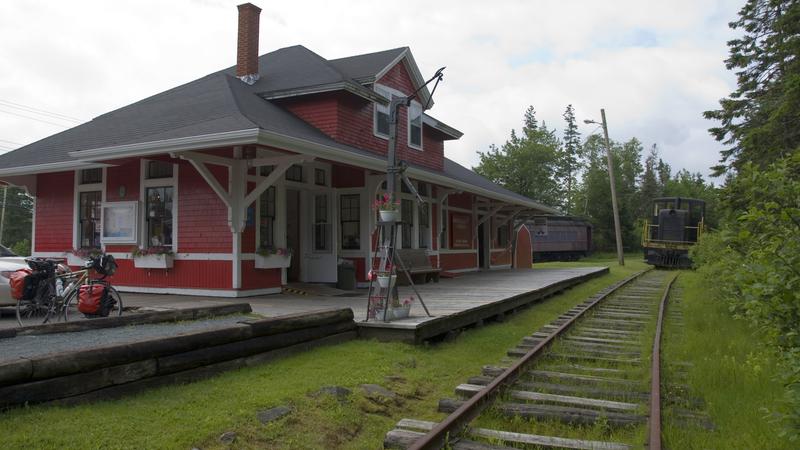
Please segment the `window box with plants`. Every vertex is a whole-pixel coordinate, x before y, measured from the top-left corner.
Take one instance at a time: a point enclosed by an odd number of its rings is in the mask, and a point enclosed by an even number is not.
[[[131,252],[134,262],[134,266],[137,268],[150,269],[169,269],[173,267],[174,263],[174,253],[170,247],[158,246],[156,247],[140,248],[136,247]]]
[[[74,266],[83,267],[87,260],[102,255],[103,253],[102,249],[93,247],[91,248],[86,248],[74,249],[70,252],[66,252],[67,261],[68,266]]]
[[[261,247],[256,251],[255,262],[255,268],[258,269],[285,268],[290,267],[292,254],[291,249],[274,247]]]

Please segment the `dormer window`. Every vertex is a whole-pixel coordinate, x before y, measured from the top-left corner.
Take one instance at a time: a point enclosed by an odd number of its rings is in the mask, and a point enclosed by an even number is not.
[[[408,109],[408,118],[409,122],[408,129],[408,146],[422,151],[422,108],[420,104],[415,102],[412,102]]]
[[[376,136],[387,138],[389,137],[389,106],[376,103],[375,105],[374,124],[374,132]],[[392,93],[386,88],[376,85],[375,90],[376,92],[391,102]]]

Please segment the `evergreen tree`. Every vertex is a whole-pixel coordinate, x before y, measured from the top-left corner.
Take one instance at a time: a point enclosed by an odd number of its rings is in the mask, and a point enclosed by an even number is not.
[[[485,152],[479,152],[480,162],[473,170],[494,182],[508,189],[536,200],[546,205],[558,208],[562,206],[563,196],[558,183],[559,153],[560,142],[553,130],[548,130],[545,124],[539,125],[532,106],[525,111],[522,135],[518,136],[515,130],[511,130],[511,137],[500,147],[493,145]]]
[[[565,186],[566,208],[569,213],[573,213],[573,189],[575,188],[577,175],[579,170],[580,136],[576,122],[573,105],[569,104],[566,109],[563,115],[566,125],[563,134],[563,148],[561,156],[561,177],[563,178]]]
[[[800,146],[800,129],[797,125],[800,120],[800,3],[796,0],[748,0],[740,11],[738,20],[728,24],[731,28],[745,33],[742,37],[728,42],[729,56],[725,66],[730,70],[736,70],[738,88],[726,98],[720,100],[720,109],[703,113],[705,117],[719,121],[720,126],[709,129],[713,136],[730,147],[721,152],[720,165],[713,167],[717,176],[738,169],[748,162],[764,167],[776,160],[797,151]]]

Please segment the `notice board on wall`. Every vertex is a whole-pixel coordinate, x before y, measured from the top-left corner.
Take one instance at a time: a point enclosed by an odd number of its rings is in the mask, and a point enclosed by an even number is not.
[[[451,237],[450,248],[455,249],[467,249],[471,248],[472,233],[471,232],[471,217],[469,214],[451,213],[450,216],[450,223]]]

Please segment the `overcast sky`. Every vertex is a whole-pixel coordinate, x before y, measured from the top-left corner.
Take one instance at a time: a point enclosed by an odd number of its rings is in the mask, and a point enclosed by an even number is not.
[[[612,140],[640,139],[647,148],[655,143],[674,169],[685,168],[706,174],[717,161],[720,147],[706,131],[713,124],[702,118],[702,111],[717,108],[719,99],[735,89],[735,77],[724,68],[728,40],[733,36],[726,23],[734,19],[744,0],[476,1],[257,1],[261,10],[260,54],[298,43],[329,59],[409,45],[426,79],[440,66],[447,66],[431,115],[466,133],[460,141],[446,143],[447,156],[469,167],[478,162],[477,151],[505,142],[512,128],[519,129],[525,108],[533,104],[540,119],[561,132],[564,126],[561,116],[567,104],[574,104],[578,119],[600,120],[599,108],[605,108]],[[237,1],[213,0],[152,1],[51,1],[5,0],[0,3],[0,152],[49,136],[77,123],[59,116],[43,115],[30,107],[83,121],[236,63]],[[595,126],[580,124],[584,136],[597,131]]]

